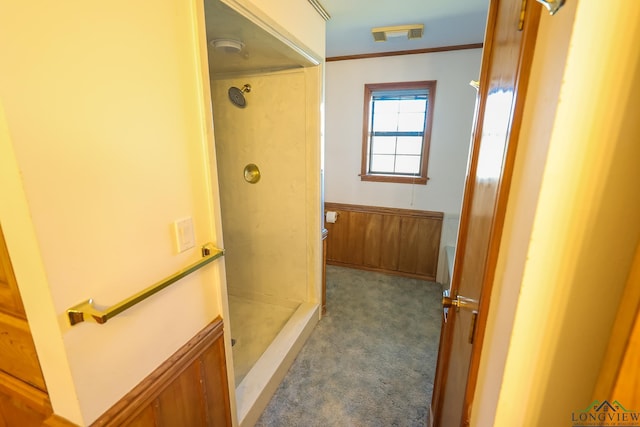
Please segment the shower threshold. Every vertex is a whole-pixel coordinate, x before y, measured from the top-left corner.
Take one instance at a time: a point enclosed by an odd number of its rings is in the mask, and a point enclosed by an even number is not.
[[[232,336],[232,348],[235,384],[241,383],[245,376],[265,351],[299,306],[300,302],[285,301],[276,299],[262,300],[243,295],[229,295],[230,319],[230,329]]]
[[[246,426],[254,426],[289,369],[295,358],[319,320],[319,304],[313,303],[301,303],[265,351],[236,388],[236,395],[238,418],[241,427]]]

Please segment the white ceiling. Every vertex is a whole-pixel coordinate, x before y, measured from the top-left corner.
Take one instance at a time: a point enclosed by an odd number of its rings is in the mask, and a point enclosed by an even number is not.
[[[331,17],[327,22],[326,55],[328,57],[430,48],[483,42],[489,0],[319,0]],[[424,24],[425,28],[423,38],[403,41],[393,39],[386,42],[374,42],[371,33],[371,28],[405,24]]]
[[[327,57],[430,48],[464,44],[479,43],[483,41],[489,0],[319,0],[331,17],[327,22]],[[241,53],[227,53],[215,50],[209,44],[210,75],[215,78],[241,73],[261,72],[300,67],[309,65],[304,58],[276,38],[218,0],[204,0],[208,42],[222,38],[243,41],[244,47]],[[386,42],[374,42],[370,28],[405,24],[425,24],[423,39],[405,40],[390,39]]]
[[[311,65],[295,51],[281,42],[277,38],[218,0],[204,0],[206,28],[208,47],[210,76],[217,78],[246,73],[265,72]],[[244,46],[240,53],[231,53],[214,49],[211,42],[218,39],[230,39],[242,42]]]

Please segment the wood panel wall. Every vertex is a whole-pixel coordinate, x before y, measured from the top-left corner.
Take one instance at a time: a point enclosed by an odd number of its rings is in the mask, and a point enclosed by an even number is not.
[[[326,223],[325,226],[328,231],[327,244],[327,263],[331,264],[376,271],[435,281],[442,227],[443,213],[439,212],[365,206],[334,203],[325,203],[325,212],[334,211],[339,214],[335,223]]]
[[[231,415],[223,336],[223,323],[219,317],[194,337],[131,391],[93,423],[92,426],[134,426],[138,427],[167,426],[214,426],[218,427],[231,426]]]

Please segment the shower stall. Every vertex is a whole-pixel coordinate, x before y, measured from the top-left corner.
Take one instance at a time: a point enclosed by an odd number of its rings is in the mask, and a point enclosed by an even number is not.
[[[321,263],[320,120],[321,66],[289,43],[242,14],[216,0],[206,0],[205,5],[213,111],[215,149],[221,207],[228,300],[226,327],[231,332],[233,369],[230,380],[235,383],[237,411],[240,425],[252,425],[268,402],[319,317]]]

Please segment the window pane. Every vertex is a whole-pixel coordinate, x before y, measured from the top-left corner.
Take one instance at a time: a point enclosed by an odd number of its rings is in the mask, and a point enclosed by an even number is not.
[[[396,150],[396,137],[386,137],[374,136],[372,140],[372,145],[371,150],[372,154],[395,154]]]
[[[395,172],[399,173],[412,174],[419,174],[420,170],[420,156],[415,156],[397,155],[396,158],[396,165]]]
[[[420,155],[422,151],[422,143],[423,141],[422,137],[398,137],[397,148],[397,153],[401,154]]]
[[[374,173],[394,173],[394,157],[396,156],[390,155],[372,155],[371,162],[370,171]]]
[[[404,113],[399,115],[398,120],[398,131],[423,131],[424,127],[425,113]]]
[[[382,114],[395,114],[399,111],[399,107],[400,101],[396,99],[391,100],[374,100],[375,108],[375,114],[381,113]]]
[[[426,99],[416,99],[414,100],[404,100],[400,102],[399,109],[400,113],[409,112],[424,112],[426,109]]]
[[[373,131],[396,131],[398,126],[398,117],[397,113],[389,114],[382,114],[377,111],[374,113],[373,126]]]

